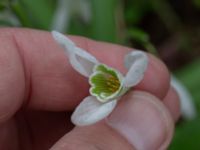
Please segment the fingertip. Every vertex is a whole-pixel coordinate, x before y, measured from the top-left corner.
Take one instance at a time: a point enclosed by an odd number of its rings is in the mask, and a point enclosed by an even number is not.
[[[158,98],[146,92],[138,91],[130,92],[130,93],[123,97],[119,104],[107,120],[108,124],[128,140],[130,144],[132,144],[136,149],[143,150],[167,149],[168,146],[172,138],[174,126],[174,123],[167,109]]]
[[[180,100],[178,95],[176,91],[173,87],[170,87],[170,88],[167,94],[163,100],[163,102],[168,109],[171,115],[175,122],[176,121],[179,119],[179,118],[181,114],[180,108],[181,110],[180,104]]]
[[[84,150],[92,148],[93,149],[104,149],[127,150],[132,149],[147,150],[153,150],[158,149],[163,150],[167,148],[172,138],[174,126],[174,123],[168,111],[159,99],[154,96],[150,94],[145,92],[136,91],[134,92],[130,92],[128,95],[124,96],[116,108],[108,118],[106,121],[102,121],[96,124],[88,126],[80,127],[76,127],[68,134],[67,134],[56,143],[50,150],[75,149],[80,149],[80,147]]]

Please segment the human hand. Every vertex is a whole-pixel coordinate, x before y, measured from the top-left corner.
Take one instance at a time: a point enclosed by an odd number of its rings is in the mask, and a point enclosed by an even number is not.
[[[73,127],[70,121],[71,111],[79,104],[82,99],[88,95],[88,81],[74,70],[67,61],[63,49],[59,47],[53,39],[50,33],[36,30],[18,29],[0,29],[0,39],[1,43],[0,50],[0,138],[0,149],[5,150],[43,150],[47,149],[58,150],[62,150],[66,149],[73,150],[96,150],[100,149],[107,150],[127,150],[131,149],[142,150],[150,150],[165,149],[169,144],[173,134],[173,128],[174,122],[179,118],[179,100],[177,94],[170,86],[169,81],[170,79],[168,71],[163,63],[153,56],[149,54],[149,65],[142,82],[130,92],[125,95],[115,109],[108,118],[94,125],[83,127]],[[93,41],[82,37],[71,36],[70,38],[79,46],[87,50],[101,61],[110,66],[118,69],[122,72],[126,72],[123,66],[123,56],[131,49],[124,47],[106,43]]]

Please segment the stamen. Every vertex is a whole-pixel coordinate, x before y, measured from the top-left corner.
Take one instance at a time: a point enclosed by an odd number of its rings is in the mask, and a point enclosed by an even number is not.
[[[108,87],[108,89],[112,92],[113,92],[117,91],[120,86],[120,82],[119,81],[116,77],[112,76],[108,76],[110,77],[108,78],[106,83]]]

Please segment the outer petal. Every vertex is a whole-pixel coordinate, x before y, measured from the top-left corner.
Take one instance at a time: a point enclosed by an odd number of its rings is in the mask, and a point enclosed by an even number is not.
[[[75,43],[73,42],[68,38],[64,35],[56,31],[52,31],[52,35],[54,39],[54,41],[55,39],[57,43],[58,41],[58,45],[59,44],[64,48],[66,49],[66,52],[71,51],[69,50],[73,51],[74,46],[75,48]]]
[[[185,86],[174,76],[172,76],[171,81],[171,87],[172,85],[178,94],[180,99],[181,105],[181,109],[182,117],[185,119],[190,120],[194,119],[197,115],[196,109],[194,103],[193,104],[193,99],[191,95]]]
[[[132,51],[134,52],[130,52],[125,58],[125,67],[126,65],[127,69],[129,69],[125,77],[123,82],[123,86],[127,87],[131,87],[136,85],[137,84],[143,79],[144,73],[147,67],[148,63],[148,58],[146,54],[144,52],[140,51]]]
[[[83,126],[93,124],[101,120],[109,115],[115,107],[117,103],[117,101],[115,100],[109,101],[111,102],[103,103],[99,102],[94,96],[88,96],[83,100],[75,110],[71,117],[72,122],[76,125],[79,126]]]
[[[53,38],[65,49],[65,52],[69,58],[71,64],[74,69],[81,74],[87,77],[89,77],[91,73],[92,75],[94,65],[98,64],[99,63],[95,57],[88,53],[84,50],[78,47],[68,38],[64,35],[58,32],[54,31],[52,31]]]

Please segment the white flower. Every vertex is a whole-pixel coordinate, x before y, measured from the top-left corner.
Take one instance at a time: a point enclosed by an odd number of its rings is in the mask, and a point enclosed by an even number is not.
[[[101,120],[109,115],[115,107],[117,103],[121,96],[125,94],[130,88],[136,85],[143,79],[144,73],[147,67],[148,63],[148,59],[145,53],[140,51],[133,51],[128,54],[125,58],[125,65],[129,71],[127,73],[124,77],[119,71],[99,62],[95,57],[88,53],[84,50],[78,47],[69,39],[65,36],[53,30],[52,34],[54,39],[64,48],[66,53],[73,68],[78,72],[89,79],[89,82],[91,86],[90,91],[91,95],[83,99],[83,100],[75,110],[71,118],[72,121],[75,125],[80,126],[89,125]]]

